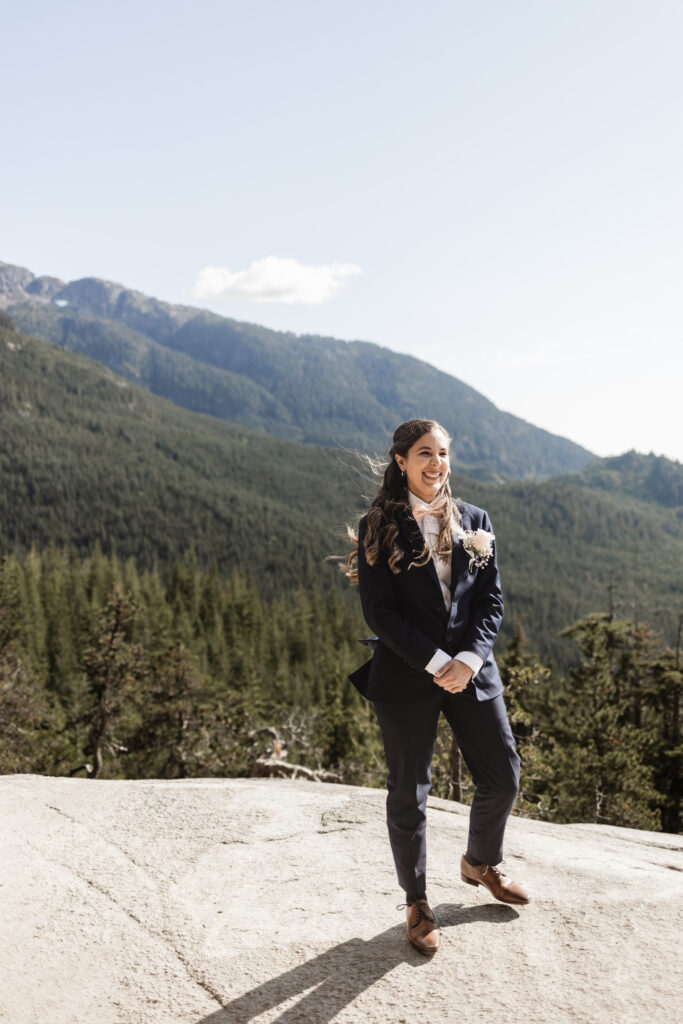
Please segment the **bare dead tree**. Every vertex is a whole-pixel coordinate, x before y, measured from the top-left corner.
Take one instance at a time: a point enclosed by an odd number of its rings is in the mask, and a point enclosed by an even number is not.
[[[249,731],[249,736],[253,738],[261,734],[268,734],[271,738],[271,743],[267,752],[257,755],[252,766],[251,777],[289,778],[303,778],[311,781],[330,782],[339,782],[342,776],[339,772],[327,770],[320,768],[314,769],[287,761],[287,748],[285,740],[279,731],[274,726],[266,725]]]

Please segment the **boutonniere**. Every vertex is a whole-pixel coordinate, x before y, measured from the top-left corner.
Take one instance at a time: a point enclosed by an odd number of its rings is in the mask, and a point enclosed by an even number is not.
[[[492,544],[495,539],[495,535],[482,529],[472,530],[465,530],[455,525],[452,532],[461,540],[463,547],[469,558],[469,572],[473,572],[475,568],[482,568],[486,566],[493,554]]]

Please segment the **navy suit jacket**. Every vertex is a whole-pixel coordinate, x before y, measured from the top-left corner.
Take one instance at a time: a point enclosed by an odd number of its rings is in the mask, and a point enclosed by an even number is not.
[[[367,515],[359,522],[358,579],[363,616],[376,636],[364,642],[375,649],[372,659],[348,677],[367,699],[390,703],[403,703],[436,699],[445,692],[424,669],[439,647],[453,656],[461,651],[472,651],[481,657],[484,663],[471,684],[480,700],[491,699],[502,692],[502,684],[492,650],[503,617],[503,601],[494,543],[494,553],[486,566],[469,571],[469,558],[460,541],[455,541],[452,553],[451,572],[452,603],[450,613],[446,609],[435,565],[432,559],[421,566],[406,567],[423,551],[424,538],[411,512],[407,507],[399,517],[398,545],[403,549],[399,574],[390,572],[386,553],[382,551],[374,566],[367,563],[363,543],[367,527]],[[463,529],[493,531],[488,515],[483,509],[458,500]]]

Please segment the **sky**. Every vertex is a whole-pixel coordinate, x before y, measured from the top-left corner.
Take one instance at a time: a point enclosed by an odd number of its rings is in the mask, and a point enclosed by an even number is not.
[[[64,279],[103,277],[170,302],[190,304],[281,330],[366,340],[422,358],[479,390],[499,407],[606,456],[633,448],[683,460],[682,384],[683,286],[683,5],[677,0],[499,0],[476,4],[456,0],[336,0],[144,0],[0,3],[3,31],[0,191],[0,260]]]

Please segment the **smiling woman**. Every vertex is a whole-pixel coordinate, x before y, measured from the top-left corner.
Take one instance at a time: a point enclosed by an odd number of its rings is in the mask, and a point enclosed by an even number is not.
[[[395,461],[406,478],[409,491],[425,502],[431,502],[447,480],[450,472],[450,456],[449,452],[450,440],[441,427],[435,424],[433,429],[422,435],[416,443],[411,446],[405,456],[396,452]]]
[[[374,648],[373,658],[349,678],[373,704],[383,740],[388,768],[387,824],[398,880],[406,895],[408,940],[420,951],[431,956],[440,946],[438,927],[426,897],[426,804],[431,782],[431,763],[440,713],[447,719],[476,786],[469,821],[468,846],[459,863],[462,880],[474,886],[485,885],[497,900],[517,905],[530,902],[523,888],[500,872],[504,831],[518,788],[519,762],[502,695],[502,685],[492,650],[502,619],[503,603],[490,519],[484,510],[452,497],[450,489],[450,437],[434,420],[416,419],[397,427],[379,490],[367,514],[360,519],[354,548],[345,566],[348,577],[359,584],[363,616],[376,635],[366,642]]]

